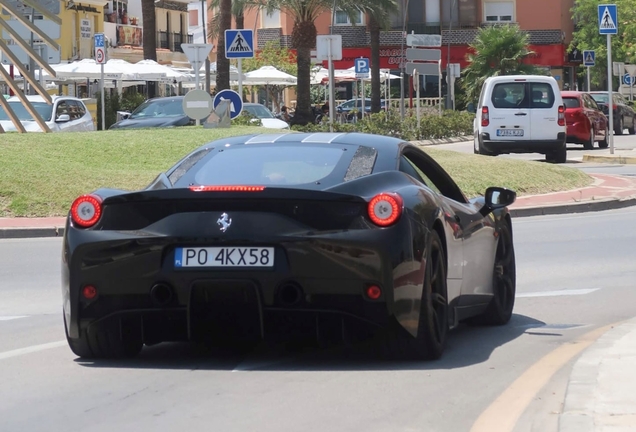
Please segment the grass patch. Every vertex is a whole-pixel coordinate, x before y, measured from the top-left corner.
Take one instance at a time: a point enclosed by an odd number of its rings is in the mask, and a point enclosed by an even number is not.
[[[587,186],[593,182],[592,178],[585,173],[574,168],[542,162],[517,160],[500,157],[483,156],[438,149],[427,146],[421,148],[435,159],[442,167],[448,171],[467,196],[472,197],[483,194],[488,186],[499,186],[508,188],[516,191],[518,196],[539,194],[574,189]]]
[[[101,187],[135,190],[146,186],[161,172],[167,169],[193,149],[203,144],[226,136],[279,131],[247,126],[234,126],[229,129],[204,129],[200,127],[183,127],[170,129],[120,130],[81,133],[25,134],[9,133],[0,135],[0,217],[37,217],[66,215],[73,198]],[[515,190],[521,195],[571,189],[591,183],[591,178],[578,170],[537,162],[528,162],[463,154],[425,147],[427,151],[447,169],[466,193],[471,196],[483,193],[487,186],[495,185],[508,187]]]

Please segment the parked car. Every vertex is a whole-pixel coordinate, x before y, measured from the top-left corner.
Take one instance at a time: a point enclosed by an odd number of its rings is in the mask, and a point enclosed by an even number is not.
[[[147,100],[138,107],[128,116],[122,120],[111,125],[109,129],[136,128],[171,127],[183,126],[195,124],[195,121],[189,118],[185,113],[183,109],[183,96],[173,96],[171,97],[160,97]]]
[[[557,82],[553,77],[536,75],[519,75],[515,76],[499,76],[487,78],[482,87],[474,123],[474,153],[492,156],[505,153],[545,153],[546,160],[558,163],[565,163],[567,154],[566,147],[566,131],[565,108]]]
[[[567,130],[567,141],[572,143],[583,144],[585,149],[592,149],[597,140],[600,148],[608,148],[609,123],[607,118],[590,94],[576,91],[563,91],[561,93],[565,107]]]
[[[357,117],[361,119],[362,103],[362,98],[356,99],[351,99],[337,106],[336,107],[336,114],[347,114],[347,120],[351,120],[353,117],[352,111],[357,110]],[[365,98],[364,101],[365,101],[364,112],[367,113],[371,113],[371,98]],[[386,101],[383,99],[381,99],[381,109],[385,109],[386,105]]]
[[[626,127],[628,130],[629,134],[636,134],[636,114],[633,108],[629,104],[627,100],[619,93],[614,92],[612,96],[613,98],[613,126],[615,135],[622,135]],[[594,91],[590,93],[605,115],[609,115],[608,104],[608,92]]]
[[[96,129],[91,115],[82,100],[74,97],[66,96],[52,96],[52,104],[49,104],[42,96],[36,95],[27,95],[27,99],[45,122],[52,132],[63,132],[92,131]],[[5,100],[16,115],[22,125],[27,132],[42,132],[42,129],[33,117],[18,96],[13,96]],[[1,106],[0,109],[0,124],[6,132],[18,130],[9,116]]]
[[[264,339],[292,338],[303,330],[323,341],[370,332],[386,338],[383,346],[391,357],[412,360],[441,358],[449,331],[465,320],[491,325],[505,325],[512,317],[515,300],[516,274],[512,221],[507,207],[515,202],[516,192],[500,187],[487,187],[484,195],[468,199],[450,175],[432,157],[416,146],[393,137],[354,133],[291,133],[225,137],[194,150],[140,191],[130,191],[102,188],[77,198],[70,207],[63,240],[61,264],[63,319],[69,348],[81,358],[135,357],[145,346],[168,341],[206,341],[211,344],[252,344]]]
[[[243,110],[246,111],[253,117],[261,120],[262,126],[266,128],[281,129],[289,129],[289,124],[283,120],[279,119],[265,106],[261,104],[257,103],[243,103]]]

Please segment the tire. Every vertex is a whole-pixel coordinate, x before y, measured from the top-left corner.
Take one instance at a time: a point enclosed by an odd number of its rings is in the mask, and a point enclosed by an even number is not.
[[[556,163],[560,164],[561,163],[565,163],[567,160],[567,149],[565,145],[564,145],[562,149],[560,149],[548,154],[546,154],[545,158],[547,162]]]
[[[64,319],[65,331],[68,344],[73,353],[82,358],[93,359],[99,358],[104,359],[131,358],[139,354],[143,346],[141,334],[141,326],[137,326],[135,320],[128,320],[122,319],[109,324],[101,324],[90,328],[90,331],[84,330],[80,330],[80,337],[77,339],[73,339],[68,336],[68,331],[65,317]]]
[[[590,126],[590,136],[588,140],[584,144],[584,148],[585,150],[589,150],[593,149],[595,140],[595,134],[593,126]]]
[[[630,135],[632,135],[636,134],[636,117],[632,117],[632,124],[631,128],[628,128],[628,131]]]
[[[506,222],[499,231],[499,241],[497,247],[493,275],[493,297],[489,305],[484,313],[473,320],[476,324],[495,325],[503,325],[509,322],[512,315],[515,301],[516,289],[516,265],[514,247],[512,233],[510,225]]]
[[[441,357],[445,346],[448,330],[448,307],[446,277],[446,261],[441,241],[439,236],[434,230],[430,232],[427,250],[425,277],[422,293],[421,306],[417,334],[415,338],[403,328],[396,320],[392,321],[386,341],[386,351],[391,358],[405,360],[435,360]]]
[[[610,131],[608,126],[606,126],[605,135],[604,139],[600,141],[599,142],[599,148],[607,148],[609,145],[609,137]]]
[[[615,135],[623,135],[624,129],[624,119],[621,117],[619,120],[618,127],[619,128],[615,129]]]

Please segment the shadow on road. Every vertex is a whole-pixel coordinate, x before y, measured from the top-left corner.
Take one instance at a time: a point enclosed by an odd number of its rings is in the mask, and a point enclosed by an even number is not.
[[[94,361],[75,359],[76,363],[85,367],[107,368],[148,369],[253,371],[327,371],[358,370],[439,370],[460,368],[484,362],[490,357],[494,350],[514,340],[525,333],[552,336],[562,336],[557,333],[533,333],[532,329],[544,327],[545,323],[523,315],[514,314],[508,325],[499,327],[486,327],[462,325],[450,333],[445,353],[440,360],[427,362],[399,361],[390,361],[383,358],[380,345],[376,343],[362,343],[346,346],[340,345],[324,348],[317,348],[315,344],[293,345],[274,345],[262,344],[251,350],[243,352],[231,349],[220,349],[199,344],[183,343],[166,343],[144,348],[141,354],[134,359],[111,361],[104,360]]]

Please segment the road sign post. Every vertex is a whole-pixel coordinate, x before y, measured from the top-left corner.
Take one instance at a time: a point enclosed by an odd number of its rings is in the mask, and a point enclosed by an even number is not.
[[[365,107],[366,103],[364,83],[364,79],[369,77],[370,69],[370,63],[368,58],[360,58],[355,60],[355,74],[356,78],[361,80],[361,89],[362,105],[361,103],[362,111],[361,115],[363,118],[366,112]]]
[[[317,60],[328,60],[329,80],[329,117],[330,131],[333,132],[333,125],[335,114],[335,85],[333,61],[342,60],[342,35],[337,35],[331,34],[329,35],[321,35],[317,36],[316,43]]]
[[[583,63],[587,70],[587,92],[591,91],[591,85],[590,74],[591,70],[590,68],[595,66],[595,51],[593,50],[584,50],[583,53]]]
[[[107,61],[106,57],[105,38],[104,33],[96,33],[94,36],[94,41],[95,59],[96,63],[100,64],[101,109],[101,129],[104,130],[106,129],[105,113],[105,97],[104,74],[104,65]]]
[[[412,33],[406,35],[406,42],[411,48],[406,49],[406,73],[412,76],[415,84],[415,72],[417,72],[417,80],[416,97],[419,102],[419,75],[430,75],[438,77],[439,93],[439,110],[440,116],[442,111],[441,100],[441,48],[442,39],[441,35],[417,34]],[[450,82],[450,76],[447,80]],[[432,49],[426,47],[434,47]],[[450,84],[448,87],[450,91]]]
[[[225,54],[227,59],[237,59],[238,63],[238,72],[239,76],[238,83],[238,92],[243,98],[242,65],[242,58],[254,58],[253,34],[253,30],[244,29],[236,30],[229,29],[225,31]]]
[[[608,91],[608,104],[609,122],[610,128],[613,128],[613,115],[612,102],[613,98],[612,79],[612,57],[611,36],[618,34],[617,6],[614,4],[602,4],[598,6],[598,12],[599,34],[607,36],[607,69]],[[614,146],[613,133],[610,133],[610,154],[614,154]]]
[[[195,77],[195,89],[199,91],[200,81],[200,71],[201,67],[207,58],[213,47],[213,44],[190,44],[182,43],[181,46],[184,53],[187,57],[194,71]],[[195,119],[196,123],[196,127],[200,125],[200,119]]]

